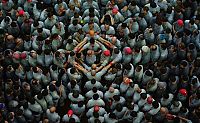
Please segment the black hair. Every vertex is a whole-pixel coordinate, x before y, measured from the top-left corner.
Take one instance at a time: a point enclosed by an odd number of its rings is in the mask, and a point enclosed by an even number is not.
[[[60,87],[61,83],[61,81],[58,81],[55,83],[56,87]]]
[[[83,103],[85,102],[81,101],[79,102],[78,103],[78,107],[81,107],[85,104]]]
[[[45,42],[46,45],[50,44],[52,41],[51,39],[46,39]]]
[[[96,119],[95,118],[94,123],[100,123],[102,122],[98,119]]]
[[[93,78],[91,81],[92,84],[95,84],[96,82],[95,78],[94,80]]]
[[[109,115],[109,118],[116,119],[116,115],[115,114],[111,112]]]
[[[164,99],[168,99],[169,98],[169,94],[168,93],[164,93],[163,96]]]
[[[44,52],[45,55],[50,55],[51,51],[50,49],[45,49]]]
[[[180,108],[180,111],[184,113],[188,112],[187,111],[187,108],[183,106],[183,107]]]
[[[144,18],[144,13],[140,12],[141,13],[137,16],[143,18]]]
[[[74,13],[74,18],[78,18],[79,17],[79,13],[77,12]]]
[[[134,107],[131,101],[132,99],[128,97],[126,104],[126,107],[130,110],[134,110]],[[129,102],[129,100],[130,100],[130,101]]]
[[[43,4],[42,2],[36,2],[36,9],[41,10],[43,10],[44,9]],[[32,3],[32,5],[33,5],[33,4]]]
[[[186,36],[187,36],[191,35],[191,31],[188,29],[184,29],[184,32]]]
[[[188,63],[184,60],[182,60],[181,62],[181,66],[182,64],[185,68],[186,67]]]
[[[167,72],[167,68],[166,67],[162,67],[160,70],[161,74],[165,74]]]
[[[135,83],[131,82],[130,84],[130,88],[131,86],[133,88],[135,85]]]
[[[33,23],[34,28],[35,27],[39,26],[39,22],[35,20]]]
[[[93,97],[94,100],[96,100],[100,97],[99,96],[98,94],[94,94]]]
[[[39,93],[37,96],[37,97],[40,101],[43,97],[42,93]]]
[[[20,65],[20,63],[15,63],[12,65],[14,69],[17,69]]]
[[[47,96],[48,94],[48,90],[46,89],[45,88],[42,92],[43,97],[44,96]]]
[[[90,13],[89,14],[90,19],[91,17],[95,17],[95,16],[94,12],[92,12]]]
[[[71,80],[70,85],[71,83],[71,88],[74,89],[76,85],[76,84],[75,80],[73,83]]]
[[[0,30],[0,34],[4,34],[5,33],[4,29],[1,28]]]
[[[146,93],[142,93],[140,94],[142,99],[146,99],[147,98],[147,94]]]
[[[130,63],[127,63],[123,65],[124,68],[128,70],[131,70],[132,67]]]
[[[180,123],[180,121],[181,121],[179,117],[175,117],[174,119],[174,123]]]
[[[60,52],[58,51],[55,52],[55,57],[59,57],[60,56]]]
[[[43,41],[44,38],[42,36],[38,35],[37,37],[37,41]]]
[[[182,38],[183,36],[183,32],[177,32],[176,34],[178,38]]]
[[[188,46],[190,50],[194,49],[195,47],[196,46],[192,43],[191,42]]]
[[[194,19],[190,19],[189,23],[193,25],[195,23]]]
[[[54,39],[58,37],[59,36],[56,32],[55,34],[51,35],[51,39]]]
[[[35,72],[37,72],[37,67],[32,67],[33,72],[37,73]]]
[[[10,19],[7,15],[4,20],[5,22],[9,22],[10,20]]]
[[[92,90],[95,94],[96,93],[98,89],[95,87],[93,87]]]
[[[28,102],[26,101],[23,105],[24,110],[25,109],[28,109]]]
[[[101,33],[102,35],[106,35],[106,31],[102,31]]]
[[[188,81],[189,79],[190,78],[186,75],[187,76],[182,76],[182,78],[184,81]]]
[[[153,116],[149,113],[147,113],[145,114],[145,118],[147,121],[151,121],[152,117]]]
[[[135,34],[133,33],[129,33],[128,35],[130,39],[134,39],[135,38]]]
[[[70,44],[73,43],[73,39],[68,39],[67,42],[68,43]]]
[[[12,27],[17,27],[17,23],[14,21],[12,21],[11,24]]]
[[[76,57],[79,58],[81,58],[81,53],[76,53]]]
[[[35,104],[35,99],[31,97],[30,99],[29,97],[29,101],[31,104]]]
[[[152,105],[154,108],[158,108],[159,107],[159,103],[157,101],[153,101],[152,104]]]
[[[38,55],[40,55],[44,52],[40,49],[36,51]]]
[[[72,24],[75,26],[78,24],[78,20],[73,20]]]
[[[59,4],[63,2],[62,0],[57,0],[58,5]]]
[[[79,96],[79,92],[76,90],[74,90],[72,95],[73,95],[74,98],[78,98]]]
[[[194,84],[197,83],[198,78],[197,80],[197,78],[193,78],[191,81],[193,85]]]
[[[94,8],[92,7],[89,8],[89,13],[90,13],[94,12]]]
[[[136,6],[137,5],[136,1],[131,1],[131,6]]]
[[[53,72],[54,71],[58,68],[57,66],[53,64],[51,68],[52,68]]]
[[[94,21],[92,20],[90,20],[88,24],[88,25],[93,24],[94,24]]]
[[[115,68],[120,69],[122,69],[122,67],[121,63],[116,63],[115,66]]]
[[[73,89],[74,89],[76,85],[77,84],[75,80],[71,80],[70,82],[72,90]]]
[[[75,52],[73,51],[71,51],[70,54],[70,56],[75,56]]]
[[[69,122],[70,123],[76,123],[76,120],[72,117],[70,117]]]
[[[144,6],[143,9],[145,11],[149,11],[149,8],[146,6]]]
[[[168,28],[165,30],[167,34],[171,33],[171,29],[169,28]]]
[[[152,76],[152,72],[151,74],[150,70],[148,70],[144,73],[148,76]]]
[[[118,112],[121,112],[123,108],[121,104],[119,103],[118,103],[115,108]]]
[[[49,85],[49,90],[52,92],[56,90],[55,86],[52,84]]]
[[[120,101],[120,96],[118,95],[114,95],[113,98],[115,101]]]
[[[21,101],[25,99],[25,95],[24,94],[20,94],[18,97],[19,100]]]
[[[168,6],[167,11],[165,11],[169,14],[173,13],[172,12],[172,6]]]
[[[18,84],[16,86],[15,84],[13,88],[15,89],[13,90],[18,90],[20,87]]]
[[[173,75],[172,74],[169,78],[169,81],[170,79],[173,83],[174,82],[176,81],[176,77]]]
[[[137,117],[137,112],[135,111],[131,111],[131,114],[129,114],[133,117]]]
[[[122,26],[124,28],[128,27],[127,26],[127,24],[126,23],[122,23],[121,27]]]
[[[43,28],[37,28],[37,32],[40,33],[42,33],[43,32]]]
[[[47,17],[50,18],[54,15],[53,14],[52,12],[48,12]]]
[[[99,118],[99,113],[97,112],[93,112],[93,116],[96,118]]]
[[[137,72],[141,71],[142,68],[139,64],[137,67],[136,65],[136,70]]]
[[[154,8],[158,7],[157,6],[155,2],[150,2],[150,7]]]
[[[76,70],[73,66],[70,70],[70,73],[73,74],[77,71]]]
[[[95,39],[93,38],[91,38],[90,41],[91,44],[94,44],[95,43]]]
[[[116,48],[118,47],[114,48],[114,52],[115,54],[119,54],[119,52],[120,52],[118,48]]]

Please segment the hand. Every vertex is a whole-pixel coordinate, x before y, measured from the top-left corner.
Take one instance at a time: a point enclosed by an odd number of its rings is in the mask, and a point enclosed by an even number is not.
[[[74,62],[74,65],[80,65],[76,62]]]
[[[74,51],[74,52],[78,52],[79,50],[79,48],[75,48]]]
[[[57,81],[52,81],[52,85],[53,83],[55,86],[56,82]]]
[[[103,51],[101,50],[99,50],[98,53],[99,54]]]
[[[77,68],[81,66],[77,63],[75,63],[74,66],[75,67]]]

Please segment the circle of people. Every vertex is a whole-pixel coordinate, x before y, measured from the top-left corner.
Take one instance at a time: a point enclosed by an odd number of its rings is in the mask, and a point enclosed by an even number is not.
[[[0,123],[95,123],[176,123],[200,123],[200,117],[200,33],[200,1],[196,0],[36,0],[1,0],[0,7],[0,87]]]

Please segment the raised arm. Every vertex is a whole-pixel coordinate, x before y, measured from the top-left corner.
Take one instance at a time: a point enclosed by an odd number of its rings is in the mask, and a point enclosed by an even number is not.
[[[97,72],[101,70],[104,66],[101,66],[97,68],[96,71]]]
[[[87,38],[83,38],[85,39],[81,42],[74,48],[75,52],[79,52],[79,51],[87,42]]]
[[[113,44],[106,40],[101,37],[100,38],[99,36],[98,41],[110,48],[113,48]]]
[[[74,65],[77,69],[81,71],[85,74],[88,72],[87,70],[77,63],[74,63]]]
[[[113,61],[111,62],[106,66],[102,69],[104,69],[108,70],[114,63]]]

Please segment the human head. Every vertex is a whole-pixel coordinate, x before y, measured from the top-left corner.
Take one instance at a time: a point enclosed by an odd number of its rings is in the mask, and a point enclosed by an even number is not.
[[[94,30],[89,30],[89,35],[92,37],[94,37],[95,33]]]

